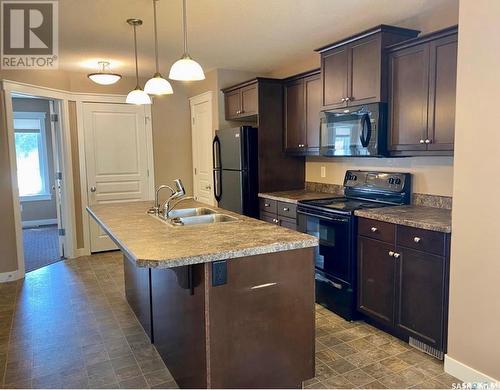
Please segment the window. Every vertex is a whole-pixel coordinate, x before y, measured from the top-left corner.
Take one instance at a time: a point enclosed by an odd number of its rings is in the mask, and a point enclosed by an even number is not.
[[[50,200],[51,196],[49,180],[47,152],[47,146],[45,126],[45,112],[14,112],[14,126],[16,157],[19,194],[22,201]]]

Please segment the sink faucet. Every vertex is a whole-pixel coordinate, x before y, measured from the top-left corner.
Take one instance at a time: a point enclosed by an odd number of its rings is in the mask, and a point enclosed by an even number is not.
[[[186,192],[181,179],[174,180],[176,190],[172,192],[171,196],[164,202],[160,209],[163,210],[163,214],[164,218],[168,218],[169,212],[179,203],[184,200],[191,199],[193,197],[185,197]],[[180,199],[172,206],[171,207],[171,202],[176,199]]]
[[[155,191],[155,199],[154,206],[149,209],[147,213],[154,214],[157,216],[159,215],[160,209],[159,194],[162,189],[168,189],[171,191],[171,195],[175,193],[175,190],[171,187],[167,185],[160,185]]]

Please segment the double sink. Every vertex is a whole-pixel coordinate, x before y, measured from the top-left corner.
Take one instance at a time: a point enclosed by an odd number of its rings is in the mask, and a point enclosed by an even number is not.
[[[174,226],[184,226],[209,224],[239,221],[236,217],[218,213],[210,208],[199,207],[197,208],[192,208],[178,209],[170,211],[168,219],[163,219],[161,220]]]

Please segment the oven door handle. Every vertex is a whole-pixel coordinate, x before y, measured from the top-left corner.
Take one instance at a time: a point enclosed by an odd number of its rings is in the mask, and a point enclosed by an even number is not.
[[[313,217],[324,220],[338,222],[348,222],[348,218],[338,217],[328,217],[326,216],[309,213],[298,209],[297,214],[301,214],[307,216]]]
[[[341,290],[342,288],[342,284],[338,283],[336,283],[316,273],[315,275],[315,279],[319,281],[324,282],[329,284],[335,288]]]

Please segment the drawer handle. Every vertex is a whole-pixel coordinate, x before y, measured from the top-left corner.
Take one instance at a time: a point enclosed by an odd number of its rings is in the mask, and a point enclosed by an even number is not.
[[[401,256],[400,255],[399,253],[394,253],[394,255],[393,255],[395,259],[397,259]]]
[[[414,241],[415,243],[419,243],[421,240],[421,238],[419,237],[414,237]]]
[[[266,207],[270,207],[270,204],[269,203],[265,203],[264,206]]]
[[[274,283],[269,283],[258,285],[252,286],[250,289],[252,290],[264,288],[274,286],[278,285],[277,284],[277,282],[272,282]]]
[[[279,223],[279,220],[277,219],[273,219],[273,222],[277,224]]]
[[[287,212],[291,210],[287,207],[285,207],[284,206],[283,211]]]
[[[378,231],[378,228],[374,227],[371,227],[371,231],[374,233]]]
[[[394,251],[389,251],[388,253],[390,257],[394,257],[395,253]]]

